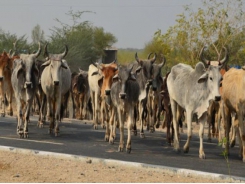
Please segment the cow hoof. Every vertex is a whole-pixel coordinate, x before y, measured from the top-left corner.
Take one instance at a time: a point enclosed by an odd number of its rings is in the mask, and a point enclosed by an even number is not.
[[[127,148],[127,153],[130,154],[131,152],[131,148]]]
[[[231,141],[230,147],[233,148],[235,145],[235,140]]]
[[[55,132],[55,137],[58,137],[59,136],[59,132]]]
[[[9,112],[8,113],[9,116],[13,116],[13,111],[11,111]]]
[[[1,113],[0,116],[1,117],[5,117],[5,113]]]
[[[105,141],[108,142],[109,140],[109,136],[107,134],[105,137]]]
[[[114,144],[114,140],[112,139],[110,139],[109,142],[109,144],[113,145]]]
[[[98,128],[98,126],[96,125],[94,125],[94,130],[97,130]]]
[[[174,148],[174,150],[176,153],[180,153],[182,151],[178,148]]]
[[[27,132],[25,133],[24,134],[24,138],[29,138],[28,132]]]
[[[189,151],[189,146],[188,148],[184,148],[183,151],[184,153],[188,153]]]
[[[119,145],[118,152],[123,152],[123,147],[122,149]]]
[[[137,136],[137,130],[134,131],[134,136]]]
[[[145,137],[144,133],[140,133],[140,138],[145,138]]]
[[[206,158],[205,154],[200,154],[199,157],[201,159],[206,159]]]
[[[101,125],[102,129],[106,129],[106,126],[105,125]]]
[[[53,133],[53,130],[51,129],[49,129],[48,133],[51,134]]]

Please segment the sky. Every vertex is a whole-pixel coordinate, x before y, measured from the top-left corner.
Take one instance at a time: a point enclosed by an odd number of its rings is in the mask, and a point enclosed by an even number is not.
[[[95,27],[103,27],[105,32],[112,33],[119,40],[112,46],[119,48],[133,48],[142,49],[153,37],[155,32],[160,29],[164,34],[168,29],[169,27],[176,24],[177,15],[183,13],[184,11],[183,5],[191,5],[193,9],[196,9],[202,5],[201,0],[0,0],[0,27],[2,30],[18,36],[26,35],[29,42],[31,42],[31,32],[38,23],[43,31],[44,31],[46,40],[51,34],[50,28],[51,29],[55,26],[60,27],[60,24],[54,19],[58,18],[61,22],[72,25],[72,19],[66,14],[72,8],[73,12],[80,11],[90,11],[90,13],[83,13],[81,21],[90,21]]]

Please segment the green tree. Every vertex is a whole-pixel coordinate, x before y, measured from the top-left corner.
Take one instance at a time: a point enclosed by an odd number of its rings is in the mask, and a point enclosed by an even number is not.
[[[176,24],[168,29],[167,33],[163,34],[158,34],[157,39],[169,45],[173,54],[171,60],[173,63],[180,62],[191,64],[193,67],[199,59],[200,50],[204,45],[208,46],[208,53],[207,57],[213,60],[216,60],[222,57],[222,49],[225,45],[229,50],[230,56],[230,64],[233,62],[238,62],[244,50],[244,27],[245,15],[243,9],[243,2],[240,0],[227,0],[223,1],[215,0],[203,0],[202,2],[203,6],[196,11],[192,10],[190,6],[185,6],[184,12],[177,17]]]
[[[79,66],[82,70],[87,70],[89,65],[93,62],[95,62],[104,55],[104,49],[111,46],[118,40],[110,33],[105,32],[103,28],[93,26],[90,22],[86,21],[80,21],[84,12],[84,11],[73,12],[71,9],[67,14],[68,16],[72,17],[73,22],[72,25],[69,25],[60,21],[60,20],[56,19],[56,21],[60,23],[61,27],[54,27],[52,30],[52,34],[50,38],[50,44],[49,49],[54,53],[62,52],[64,48],[64,44],[68,45],[69,50],[68,54],[66,58],[72,71],[77,71]]]
[[[40,25],[38,24],[33,28],[31,38],[32,36],[32,43],[34,44],[38,44],[38,42],[45,43],[44,31],[42,30],[41,29]]]

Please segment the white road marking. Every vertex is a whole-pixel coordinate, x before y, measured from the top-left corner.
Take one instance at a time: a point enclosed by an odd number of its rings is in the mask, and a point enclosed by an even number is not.
[[[0,139],[4,139],[15,140],[21,141],[34,142],[41,143],[52,144],[61,145],[65,145],[63,143],[59,143],[46,141],[41,141],[35,140],[23,139],[17,138],[3,137],[0,136]]]

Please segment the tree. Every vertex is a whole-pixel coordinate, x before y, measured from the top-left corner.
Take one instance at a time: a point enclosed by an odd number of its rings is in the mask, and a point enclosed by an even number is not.
[[[95,62],[104,55],[104,49],[111,46],[118,40],[110,33],[105,32],[103,28],[93,26],[90,22],[86,21],[79,21],[82,17],[84,11],[80,12],[81,11],[74,12],[71,10],[66,14],[71,17],[73,22],[72,25],[69,25],[60,21],[60,20],[56,19],[56,21],[60,23],[61,27],[53,27],[52,32],[50,39],[50,48],[54,54],[55,53],[61,52],[64,47],[64,43],[68,45],[69,50],[68,54],[66,58],[72,71],[78,71],[78,67],[82,68],[83,70],[87,70],[89,65],[93,62]]]
[[[42,30],[41,29],[40,25],[38,24],[33,28],[32,33],[32,35],[31,36],[33,41],[31,42],[34,44],[38,44],[38,42],[45,43],[44,31]]]
[[[201,49],[204,45],[208,46],[208,53],[207,57],[217,60],[217,57],[221,59],[222,55],[223,47],[227,47],[229,49],[230,57],[230,62],[239,62],[237,58],[240,58],[242,52],[244,53],[244,38],[245,15],[243,9],[243,2],[240,0],[227,0],[223,1],[215,0],[202,0],[203,6],[196,11],[193,11],[189,6],[185,6],[185,10],[183,14],[178,15],[177,24],[173,26],[168,29],[167,33],[163,34],[157,32],[157,39],[162,41],[163,43],[167,43],[170,47],[173,54],[172,60],[175,64],[176,61],[191,64],[193,67],[199,59],[199,53]]]

